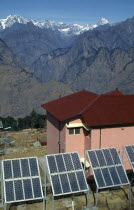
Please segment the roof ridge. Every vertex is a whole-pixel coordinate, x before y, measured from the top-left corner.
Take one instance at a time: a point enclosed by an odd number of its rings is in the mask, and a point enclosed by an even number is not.
[[[55,101],[59,101],[60,99],[64,100],[63,99],[72,97],[73,95],[77,95],[83,92],[88,93],[93,95],[97,95],[97,94],[84,89],[82,90],[81,90],[77,92],[72,93],[68,95],[52,100]],[[46,104],[48,104],[52,102],[53,101],[49,101],[45,103]],[[42,107],[44,104],[41,104],[41,108]]]
[[[95,102],[103,95],[98,95],[95,99],[84,108],[80,113],[81,114],[85,111],[86,113],[86,109],[87,109]]]

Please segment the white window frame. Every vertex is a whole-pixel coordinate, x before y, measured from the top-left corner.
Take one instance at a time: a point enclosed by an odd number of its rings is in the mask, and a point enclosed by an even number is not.
[[[75,135],[80,135],[80,129],[82,128],[78,127],[74,127],[72,128],[68,128],[68,135]],[[69,130],[73,130],[73,133],[71,134],[69,132]],[[76,129],[79,129],[79,133],[76,133]]]

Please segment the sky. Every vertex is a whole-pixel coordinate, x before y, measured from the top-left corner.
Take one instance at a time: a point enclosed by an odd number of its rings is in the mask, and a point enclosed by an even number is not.
[[[0,0],[0,19],[4,19],[5,18],[9,15],[19,15],[27,19],[31,19],[39,21],[48,20],[53,20],[56,22],[72,23],[76,23],[81,25],[92,24],[96,24],[101,17],[107,18],[109,22],[112,23],[123,21],[128,18],[130,18],[134,16],[134,0]]]

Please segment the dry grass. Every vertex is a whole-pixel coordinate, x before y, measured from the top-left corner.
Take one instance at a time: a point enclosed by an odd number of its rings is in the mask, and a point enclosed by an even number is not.
[[[36,142],[36,138],[38,137],[39,139],[46,140],[46,132],[43,130],[38,130],[40,131],[33,129],[35,130],[27,130],[16,132],[0,132],[0,138],[7,138],[11,141],[15,141],[14,142],[8,149],[10,148],[11,152],[5,153],[6,154],[0,157],[2,159],[6,159],[26,157],[37,156],[41,156],[45,155],[47,150],[46,146],[39,147],[35,147],[34,148],[33,143]],[[4,148],[2,147],[4,146],[0,146],[0,149]]]

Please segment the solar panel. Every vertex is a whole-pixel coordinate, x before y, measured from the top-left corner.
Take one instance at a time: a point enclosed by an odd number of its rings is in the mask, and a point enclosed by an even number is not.
[[[112,187],[129,184],[129,179],[128,181],[127,175],[124,169],[119,156],[118,152],[116,148],[108,148],[106,149],[90,150],[86,151],[86,153],[91,164],[91,165],[95,179],[97,186],[99,189],[103,188]]]
[[[127,145],[125,146],[124,147],[124,148],[128,157],[130,164],[134,172],[134,145]]]
[[[38,161],[36,157],[30,157],[28,158],[24,158],[7,160],[3,160],[2,162],[3,172],[4,192],[5,199],[5,203],[9,203],[23,201],[29,200],[42,199],[43,198],[43,194],[41,184],[39,168]]]
[[[55,196],[68,194],[72,194],[74,193],[87,191],[89,190],[87,184],[83,169],[80,160],[79,156],[77,152],[73,152],[71,153],[63,153],[52,155],[47,155],[46,158],[50,180],[52,187],[53,195]]]
[[[22,184],[22,180],[15,180],[14,182],[15,190],[15,194],[16,200],[24,200],[23,189]]]
[[[13,181],[5,181],[5,189],[6,199],[7,203],[10,202],[15,199],[14,190]]]
[[[13,174],[14,178],[18,178],[21,177],[21,170],[19,160],[12,160],[13,170]]]

